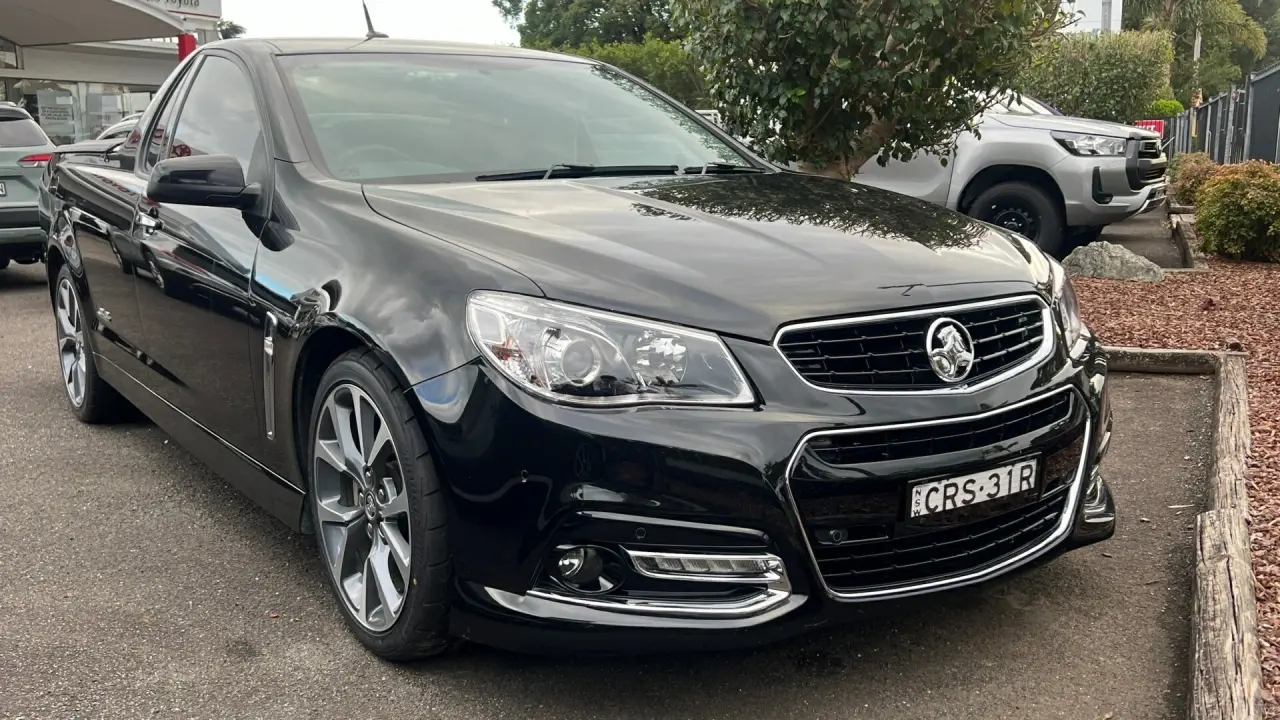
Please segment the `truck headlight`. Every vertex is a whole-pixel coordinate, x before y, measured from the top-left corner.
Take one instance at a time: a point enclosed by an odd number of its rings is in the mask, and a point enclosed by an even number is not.
[[[1064,344],[1070,355],[1076,356],[1075,348],[1084,333],[1085,327],[1079,311],[1078,299],[1065,270],[1059,262],[1050,258],[1052,278],[1053,307],[1062,327]]]
[[[513,382],[537,396],[567,404],[611,407],[648,404],[751,405],[756,401],[745,376],[721,339],[716,334],[520,295],[484,291],[472,293],[467,304],[468,332],[487,360]]]
[[[1072,154],[1086,156],[1119,156],[1125,154],[1127,142],[1126,138],[1056,131],[1052,133],[1053,138]]]

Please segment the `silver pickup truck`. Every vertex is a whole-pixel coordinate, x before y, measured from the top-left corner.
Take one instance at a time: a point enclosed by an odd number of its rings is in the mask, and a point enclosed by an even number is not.
[[[924,199],[1024,234],[1050,254],[1062,254],[1069,238],[1075,243],[1093,241],[1105,226],[1157,207],[1164,201],[1166,160],[1158,134],[1131,126],[1059,115],[1043,104],[1025,96],[1019,101],[1010,99],[988,110],[978,121],[979,134],[963,133],[946,163],[936,154],[919,154],[908,162],[890,161],[885,167],[869,161],[856,176],[857,182]],[[716,122],[719,114],[712,111],[701,113]]]

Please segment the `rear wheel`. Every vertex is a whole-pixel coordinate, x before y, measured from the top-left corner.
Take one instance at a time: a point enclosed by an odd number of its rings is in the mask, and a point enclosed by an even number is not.
[[[75,281],[68,267],[63,266],[57,277],[53,302],[60,374],[72,411],[81,422],[92,424],[116,422],[131,418],[133,407],[98,375],[96,364],[89,341],[89,326]]]
[[[332,364],[321,380],[311,420],[310,508],[315,527],[318,547],[334,593],[348,625],[364,645],[379,656],[400,662],[436,654],[448,648],[447,620],[451,565],[447,542],[444,497],[421,429],[396,379],[371,351],[357,350],[345,354]]]
[[[1047,192],[1036,185],[1017,181],[997,184],[981,193],[968,210],[970,216],[1000,226],[1029,238],[1048,254],[1055,255],[1060,252],[1063,244],[1065,229],[1061,211],[1057,203]]]

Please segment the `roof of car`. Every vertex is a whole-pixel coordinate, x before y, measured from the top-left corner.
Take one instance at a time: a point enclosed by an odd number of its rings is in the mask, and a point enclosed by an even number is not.
[[[512,46],[501,46],[392,38],[238,38],[212,43],[209,47],[221,46],[231,48],[250,45],[266,46],[273,54],[288,55],[296,54],[363,53],[398,53],[479,55],[551,59],[589,63],[594,61],[581,57]]]

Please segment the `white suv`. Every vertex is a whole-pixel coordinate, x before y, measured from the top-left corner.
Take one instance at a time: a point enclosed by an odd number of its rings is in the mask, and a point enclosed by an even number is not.
[[[995,107],[979,119],[979,134],[965,133],[958,138],[956,150],[943,165],[938,155],[920,154],[908,162],[890,161],[884,168],[872,161],[863,166],[856,178],[858,182],[924,199],[1024,234],[1049,253],[1061,253],[1067,236],[1086,242],[1095,239],[1103,227],[1157,207],[1164,201],[1166,160],[1158,134],[1132,126],[1058,115],[1045,105],[1025,97],[1020,102],[1011,100]]]

